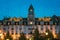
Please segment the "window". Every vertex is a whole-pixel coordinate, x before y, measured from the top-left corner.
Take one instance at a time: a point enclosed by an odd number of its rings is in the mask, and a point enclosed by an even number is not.
[[[32,28],[28,28],[28,30],[32,30]]]
[[[52,23],[54,22],[50,21],[50,25],[54,24]]]
[[[56,25],[58,23],[54,22],[53,21],[53,25]]]
[[[13,24],[15,24],[13,20],[12,23]]]
[[[6,25],[6,22],[4,22],[4,25]]]
[[[9,25],[10,25],[9,21],[8,24]]]
[[[0,25],[2,24],[1,22]]]
[[[14,31],[12,31],[12,36],[14,33]]]
[[[31,32],[28,34],[32,34],[32,30]]]
[[[41,30],[43,30],[43,26],[41,26]]]
[[[40,25],[40,22],[38,22],[38,25]]]
[[[19,30],[22,30],[22,28],[19,28]]]
[[[22,21],[19,21],[19,24],[22,24]]]
[[[11,22],[7,22],[7,25],[11,25]]]
[[[45,25],[44,24],[43,20],[42,22],[40,22],[41,25]]]
[[[14,34],[12,31],[12,36]]]
[[[3,28],[3,30],[6,30],[6,28]]]
[[[35,21],[35,25],[38,25],[38,21]]]
[[[19,25],[19,22],[17,22],[16,25]]]
[[[44,25],[46,25],[46,22],[44,22]]]
[[[33,30],[35,28],[28,28],[28,30]]]
[[[47,22],[47,25],[49,25],[49,22]]]
[[[17,32],[16,30],[16,34],[19,34]]]
[[[51,31],[52,30],[52,26],[50,26]]]
[[[11,28],[11,30],[14,30],[14,28]]]

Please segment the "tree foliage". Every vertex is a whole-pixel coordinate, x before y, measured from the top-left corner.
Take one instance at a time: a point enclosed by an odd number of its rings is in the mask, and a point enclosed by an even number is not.
[[[49,38],[51,40],[55,39],[54,38],[54,37],[51,31],[47,29],[46,32],[49,34],[45,36],[47,37],[45,38]]]
[[[9,33],[8,31],[4,39],[4,40],[9,39],[9,40],[13,40]]]
[[[25,36],[23,32],[20,36],[19,40],[27,40],[26,36]]]
[[[34,34],[33,32],[34,40],[40,40],[40,35],[38,29],[35,29]]]

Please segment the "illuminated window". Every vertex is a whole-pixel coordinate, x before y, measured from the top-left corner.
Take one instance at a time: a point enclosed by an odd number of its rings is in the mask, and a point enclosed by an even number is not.
[[[9,21],[8,24],[9,25],[10,25]]]

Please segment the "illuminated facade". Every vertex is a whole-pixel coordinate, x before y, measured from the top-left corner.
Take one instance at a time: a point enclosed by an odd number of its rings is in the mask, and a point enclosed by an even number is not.
[[[51,17],[46,17],[46,18],[35,18],[35,15],[34,15],[34,9],[33,6],[31,4],[28,10],[28,17],[27,18],[16,18],[14,17],[14,18],[5,18],[3,20],[0,20],[0,33],[1,35],[4,34],[8,31],[10,32],[10,34],[13,37],[14,40],[16,38],[18,39],[19,36],[20,36],[20,33],[22,33],[23,32],[24,34],[32,34],[37,27],[39,31],[39,33],[45,33],[46,32],[46,29],[49,29],[50,31],[52,31],[53,34],[55,34],[59,32],[59,29],[60,27],[59,26],[60,26],[60,22],[57,20],[54,22]],[[1,33],[3,33],[1,34]],[[2,31],[2,32],[1,32]]]

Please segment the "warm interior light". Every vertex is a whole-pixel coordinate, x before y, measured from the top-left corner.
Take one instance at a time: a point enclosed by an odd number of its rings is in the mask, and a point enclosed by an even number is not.
[[[26,38],[29,39],[29,35],[27,33]]]
[[[0,36],[2,36],[2,33],[0,33]]]
[[[53,33],[54,38],[57,38],[57,35]]]

